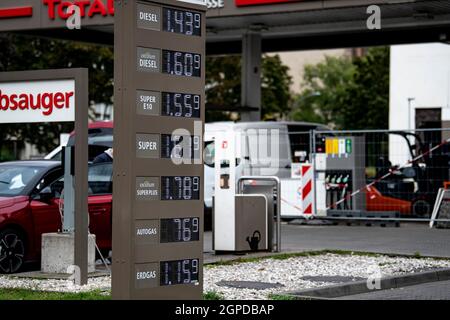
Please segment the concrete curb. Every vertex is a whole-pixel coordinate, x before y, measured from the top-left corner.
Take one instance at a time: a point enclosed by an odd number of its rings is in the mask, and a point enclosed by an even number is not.
[[[367,287],[367,281],[365,280],[335,285],[319,288],[288,292],[285,294],[300,300],[330,299],[364,293],[374,292]],[[381,279],[381,290],[385,290],[398,288],[420,284],[439,281],[450,280],[450,269],[439,269],[441,270],[430,271],[407,275],[386,277]]]

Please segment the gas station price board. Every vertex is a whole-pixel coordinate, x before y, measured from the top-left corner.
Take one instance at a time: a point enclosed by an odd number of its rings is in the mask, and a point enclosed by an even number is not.
[[[173,0],[136,1],[122,1],[117,3],[115,17],[115,138],[113,225],[113,262],[112,293],[114,299],[201,299],[203,276],[203,165],[202,160],[205,87],[205,15],[206,7]],[[184,160],[180,163],[174,160]]]

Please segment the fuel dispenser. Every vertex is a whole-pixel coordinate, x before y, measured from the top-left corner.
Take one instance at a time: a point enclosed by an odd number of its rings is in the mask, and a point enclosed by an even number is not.
[[[364,188],[366,183],[365,174],[365,150],[364,137],[322,137],[317,143],[315,159],[317,200],[317,212],[318,216],[328,216],[332,215],[333,211],[366,211],[366,195],[364,191],[353,195],[353,192]]]
[[[248,181],[251,177],[242,177],[241,154],[241,144],[240,133],[232,132],[219,132],[215,137],[215,186],[213,200],[213,251],[219,252],[272,251],[273,227],[273,187],[269,189],[264,187],[247,185],[241,188],[240,182],[244,178]],[[260,178],[266,179],[266,177],[255,177],[255,181]]]

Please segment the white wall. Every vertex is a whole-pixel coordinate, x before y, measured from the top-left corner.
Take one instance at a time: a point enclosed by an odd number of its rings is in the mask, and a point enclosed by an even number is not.
[[[450,45],[436,43],[431,44],[401,45],[391,47],[390,88],[390,104],[389,127],[392,130],[402,130],[415,129],[415,108],[442,108],[442,121],[450,121]],[[409,159],[407,147],[402,138],[396,137],[392,135],[390,138],[390,160],[395,164],[403,164]],[[408,106],[408,98],[415,98],[411,103],[410,113]]]

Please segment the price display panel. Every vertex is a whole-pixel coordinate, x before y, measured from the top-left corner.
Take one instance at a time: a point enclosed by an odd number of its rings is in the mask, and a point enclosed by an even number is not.
[[[137,0],[118,2],[115,10],[115,105],[120,116],[116,119],[114,136],[115,142],[114,176],[113,205],[113,249],[117,258],[113,262],[112,295],[114,299],[202,299],[204,207],[203,190],[204,169],[202,156],[205,92],[205,43],[206,27],[205,20],[206,6],[173,0]]]
[[[200,269],[199,259],[183,259],[185,260],[169,261],[163,261],[160,266],[161,270],[160,285],[163,286],[167,286],[185,284],[194,284],[198,283],[199,279],[199,267]]]
[[[162,243],[185,242],[198,241],[200,233],[200,223],[199,218],[174,218],[170,219],[161,219],[161,235],[160,242]]]
[[[179,76],[190,77],[200,77],[201,73],[202,59],[200,54],[193,53],[189,52],[184,52],[168,50],[163,50],[162,53],[163,57],[162,66],[162,72],[167,74]]]
[[[184,136],[164,134],[161,137],[161,158],[168,159],[199,159],[201,154],[201,140],[199,136]]]
[[[162,101],[163,105],[162,110],[162,115],[167,116],[177,117],[192,118],[200,118],[201,112],[201,96],[193,94],[171,93],[164,92],[162,95]]]
[[[182,34],[189,36],[201,36],[202,32],[202,23],[201,14],[197,12],[176,9],[168,8],[163,8],[163,30],[167,32],[171,32],[175,33]]]
[[[188,176],[184,177],[180,176],[172,176],[168,177],[161,177],[161,200],[200,200],[200,177],[194,177]]]
[[[136,113],[143,116],[163,116],[179,118],[194,119],[199,120],[201,117],[202,96],[198,94],[169,92],[161,92],[138,90],[136,94]]]

